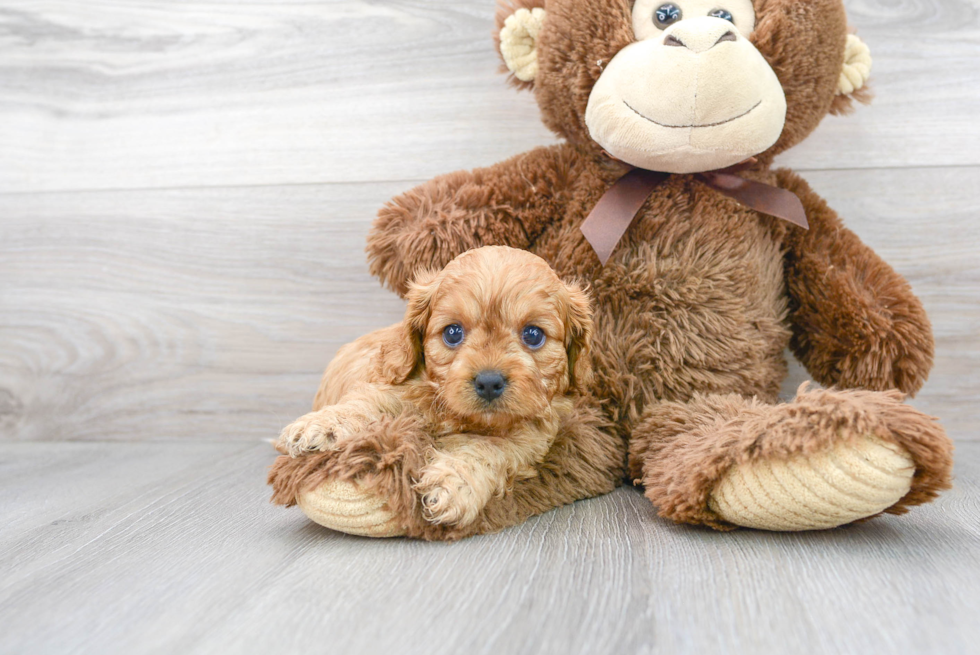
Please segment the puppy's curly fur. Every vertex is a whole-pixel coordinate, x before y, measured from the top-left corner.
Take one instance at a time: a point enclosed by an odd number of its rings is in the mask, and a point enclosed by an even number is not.
[[[423,515],[430,523],[463,527],[474,523],[490,500],[506,492],[514,480],[534,477],[574,406],[574,395],[590,383],[591,373],[589,352],[592,327],[588,298],[579,287],[563,283],[544,260],[528,252],[505,247],[485,247],[461,254],[439,273],[420,273],[412,285],[403,322],[367,335],[342,348],[327,369],[311,412],[285,428],[276,443],[277,450],[292,457],[347,448],[380,421],[417,412],[432,442],[413,486],[422,499]],[[504,386],[495,393],[478,391],[478,374],[490,373]],[[545,334],[543,344],[529,343],[522,336],[527,327],[537,327]],[[452,345],[443,335],[449,325],[461,328],[462,342]]]

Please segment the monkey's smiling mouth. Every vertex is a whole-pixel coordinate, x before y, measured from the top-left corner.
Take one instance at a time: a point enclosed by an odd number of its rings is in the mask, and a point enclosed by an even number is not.
[[[632,111],[642,118],[661,127],[678,129],[681,128],[698,128],[718,126],[731,122],[745,116],[750,113],[759,106],[763,102],[761,100],[744,112],[740,114],[725,120],[717,122],[705,124],[672,125],[661,123],[644,115],[627,103],[624,99],[623,103]]]

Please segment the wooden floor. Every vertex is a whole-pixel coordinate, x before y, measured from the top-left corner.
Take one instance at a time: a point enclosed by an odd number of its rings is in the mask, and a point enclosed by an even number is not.
[[[1,653],[406,653],[425,655],[472,653],[779,653],[976,653],[980,630],[977,614],[980,574],[980,443],[963,443],[958,451],[957,487],[935,503],[907,514],[822,533],[717,532],[681,527],[658,520],[640,491],[630,488],[556,510],[503,533],[447,544],[365,539],[335,533],[304,520],[300,511],[270,506],[262,478],[269,459],[266,444],[216,443],[6,443],[0,445],[0,646]]]
[[[718,652],[977,653],[980,645],[980,429],[980,7],[975,0],[847,0],[850,20],[873,51],[875,103],[849,117],[831,118],[780,162],[800,171],[857,232],[908,278],[931,314],[938,343],[931,381],[913,403],[940,418],[958,443],[956,487],[933,505],[843,530],[817,534],[716,533],[665,524],[633,488],[557,510],[510,531],[453,545],[358,539],[328,532],[268,503],[263,474],[273,455],[265,440],[307,409],[323,367],[340,345],[399,318],[403,304],[368,275],[362,245],[374,213],[388,198],[439,173],[491,163],[554,139],[541,124],[532,96],[506,88],[490,40],[494,0],[282,0],[277,2],[140,0],[0,0],[0,653],[148,652],[689,653]],[[785,392],[806,376],[796,366]]]

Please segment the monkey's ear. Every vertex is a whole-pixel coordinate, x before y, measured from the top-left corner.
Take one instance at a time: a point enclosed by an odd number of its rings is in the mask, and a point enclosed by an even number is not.
[[[831,106],[831,113],[837,115],[849,113],[852,109],[852,101],[856,100],[864,104],[870,103],[872,95],[867,84],[870,75],[872,64],[872,60],[869,47],[855,34],[848,34],[846,40],[844,62],[838,81],[837,94]]]
[[[430,313],[431,301],[436,283],[434,273],[424,271],[416,274],[415,280],[410,284],[407,296],[408,303],[404,319],[387,341],[383,342],[379,351],[378,369],[380,377],[388,384],[401,384],[419,367],[424,365],[424,355],[423,342]]]
[[[537,40],[546,16],[543,0],[513,0],[513,4],[504,0],[497,7],[495,43],[507,69],[512,75],[512,83],[522,87],[532,86],[538,72]]]
[[[592,314],[588,295],[577,284],[566,284],[567,296],[565,314],[566,348],[568,361],[569,381],[571,387],[580,393],[587,393],[593,379],[591,349],[593,330]]]

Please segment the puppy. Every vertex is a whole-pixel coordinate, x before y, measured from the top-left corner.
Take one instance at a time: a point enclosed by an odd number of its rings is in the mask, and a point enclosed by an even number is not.
[[[309,452],[334,450],[378,419],[416,411],[433,439],[423,467],[416,476],[414,489],[422,498],[423,517],[432,523],[465,526],[476,520],[488,501],[507,490],[514,480],[537,476],[535,467],[547,455],[564,417],[571,411],[573,394],[582,392],[591,379],[590,350],[592,323],[588,299],[582,289],[562,282],[544,260],[526,251],[503,247],[485,247],[462,253],[438,273],[421,273],[411,287],[404,322],[373,332],[343,347],[327,368],[313,406],[316,410],[284,428],[275,445],[280,452],[294,456]]]

